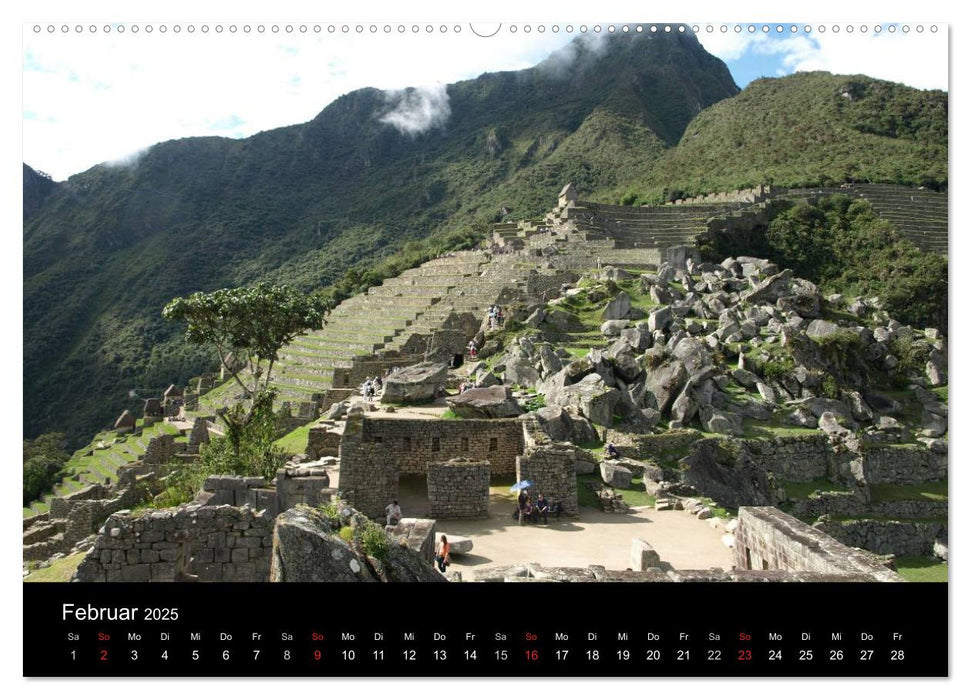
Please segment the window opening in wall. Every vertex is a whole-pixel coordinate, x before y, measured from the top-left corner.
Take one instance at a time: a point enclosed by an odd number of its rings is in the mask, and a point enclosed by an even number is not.
[[[411,451],[411,436],[407,436],[403,438],[403,450],[406,451]]]
[[[431,449],[434,453],[440,451],[440,438],[436,437],[432,437],[432,441]]]
[[[469,440],[467,437],[463,437],[462,439],[461,437],[461,449],[464,453],[469,451]]]
[[[498,448],[498,438],[492,437],[494,438],[490,438],[489,449],[490,452],[495,452]]]

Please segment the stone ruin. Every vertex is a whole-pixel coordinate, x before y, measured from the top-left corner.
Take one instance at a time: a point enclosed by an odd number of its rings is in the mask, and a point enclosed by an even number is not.
[[[94,545],[79,566],[74,580],[82,582],[155,582],[188,581],[213,582],[257,582],[269,580],[270,562],[273,540],[273,518],[248,507],[187,505],[174,509],[152,511],[142,517],[135,517],[127,510],[116,512],[106,520]]]
[[[136,418],[127,408],[119,417],[114,424],[113,428],[118,434],[122,434],[135,431],[136,425]]]
[[[477,461],[459,458],[443,462],[429,463],[427,474],[427,486],[430,516],[436,519],[456,518],[471,519],[489,517],[489,493],[491,466],[488,461]]]
[[[80,541],[96,532],[112,513],[131,507],[140,500],[145,490],[142,482],[146,477],[138,473],[137,468],[120,469],[118,484],[112,488],[99,484],[90,485],[66,496],[52,498],[49,512],[24,519],[23,524],[23,560],[44,560],[56,554],[69,553]]]

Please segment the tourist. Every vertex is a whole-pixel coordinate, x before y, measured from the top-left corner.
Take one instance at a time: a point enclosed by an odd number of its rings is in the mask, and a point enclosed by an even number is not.
[[[472,360],[475,360],[477,357],[477,349],[474,340],[469,342],[468,350],[469,348],[469,355]]]
[[[496,316],[498,324],[501,329],[504,325],[505,318],[501,307],[497,307]]]
[[[604,454],[607,459],[618,459],[620,456],[618,449],[611,443],[607,443]]]
[[[374,378],[374,384],[377,391],[379,391],[384,388],[383,387],[383,382],[382,377],[378,376]]]
[[[396,525],[400,520],[402,516],[402,512],[397,500],[393,500],[392,503],[386,506],[386,525]]]
[[[535,516],[533,504],[531,498],[527,495],[525,501],[520,510],[520,515],[519,519],[520,525],[525,525],[527,520],[534,520]]]
[[[543,494],[539,494],[536,504],[535,510],[537,521],[539,517],[543,517],[544,524],[548,524],[549,505]]]
[[[440,572],[444,573],[451,562],[449,556],[450,546],[444,533],[441,538],[435,558]]]

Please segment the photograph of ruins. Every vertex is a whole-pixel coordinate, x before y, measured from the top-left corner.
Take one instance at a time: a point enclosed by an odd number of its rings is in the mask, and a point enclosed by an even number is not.
[[[237,137],[206,135],[161,141],[123,164],[105,162],[59,180],[24,163],[24,581],[95,582],[596,582],[875,582],[948,581],[948,93],[864,75],[806,71],[743,81],[690,30],[660,31],[625,29],[570,39],[523,69],[488,72],[434,88],[376,89],[363,84],[325,104],[312,120]],[[46,55],[26,42],[25,101],[32,95],[29,69]]]

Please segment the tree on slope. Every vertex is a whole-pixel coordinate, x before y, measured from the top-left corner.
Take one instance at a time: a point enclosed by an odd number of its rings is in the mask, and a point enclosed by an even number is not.
[[[254,464],[269,447],[267,424],[272,420],[273,392],[269,386],[280,349],[301,333],[321,326],[326,304],[316,296],[303,294],[286,285],[280,286],[260,283],[252,287],[218,290],[207,293],[199,292],[172,300],[163,310],[163,318],[172,321],[184,321],[187,325],[185,340],[192,344],[214,346],[221,364],[250,400],[249,407],[244,403],[237,404],[222,414],[227,427],[226,439],[231,453],[223,456],[233,463],[224,465],[236,472],[254,471]]]

